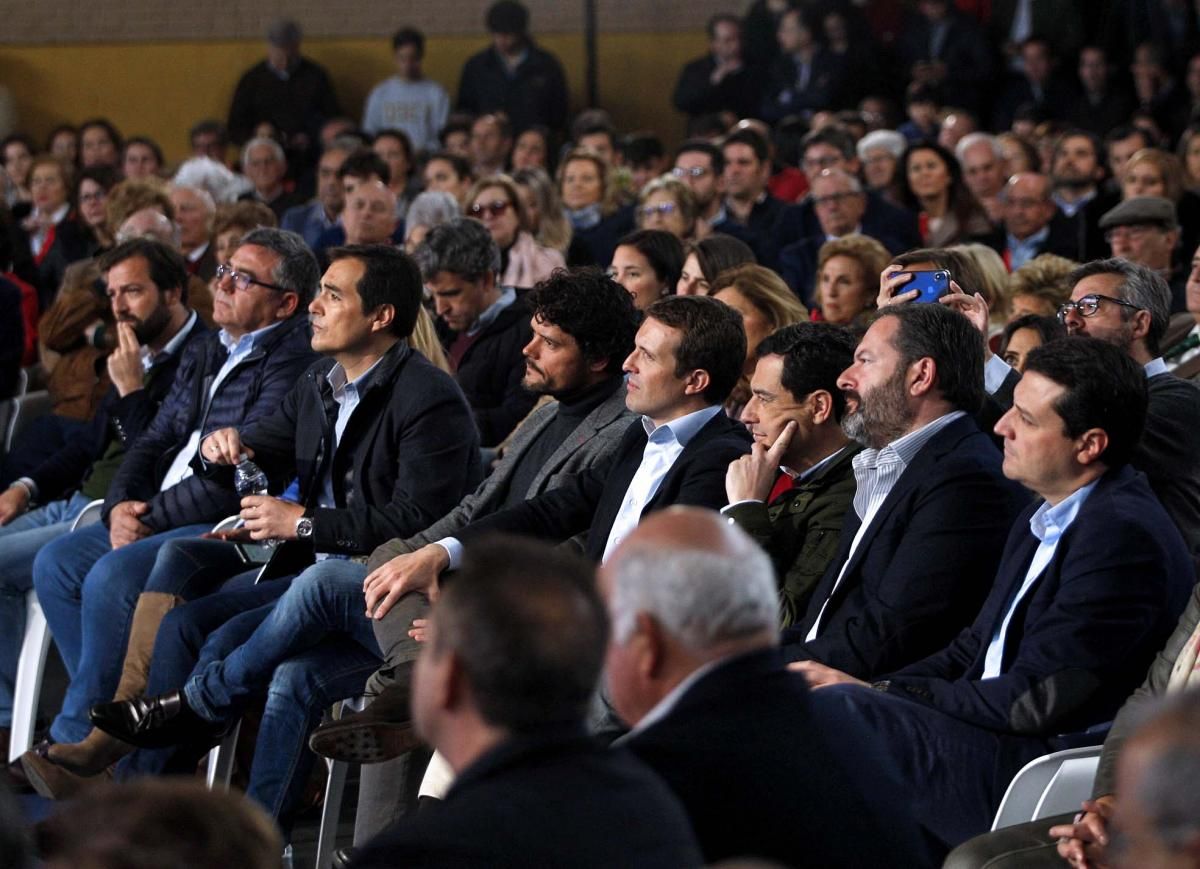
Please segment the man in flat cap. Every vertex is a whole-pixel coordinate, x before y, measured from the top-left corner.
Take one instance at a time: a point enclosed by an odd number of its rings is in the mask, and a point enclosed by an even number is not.
[[[1185,311],[1187,270],[1174,268],[1172,256],[1181,236],[1174,203],[1164,197],[1132,197],[1123,201],[1102,215],[1099,225],[1111,249],[1112,256],[1126,259],[1154,270],[1169,283],[1172,296],[1171,313]]]

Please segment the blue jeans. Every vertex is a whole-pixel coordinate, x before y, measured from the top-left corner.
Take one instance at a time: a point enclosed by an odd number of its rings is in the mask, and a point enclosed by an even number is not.
[[[953,847],[989,829],[1002,795],[1013,775],[1029,761],[1054,749],[1047,740],[993,732],[967,723],[906,697],[856,685],[835,685],[812,691],[813,714],[817,720],[848,713],[866,728],[883,754],[895,760],[901,786],[911,796],[913,811],[918,821],[946,846]],[[830,711],[821,711],[827,703]]]
[[[92,730],[87,715],[91,706],[111,699],[118,683],[137,597],[144,587],[161,546],[171,538],[196,536],[212,528],[210,524],[181,527],[144,538],[115,550],[110,545],[108,529],[100,523],[66,534],[43,547],[34,560],[33,581],[53,637],[71,678],[61,711],[50,727],[50,735],[57,742],[79,742]]]
[[[33,586],[33,565],[36,554],[44,545],[69,532],[71,524],[90,501],[78,492],[68,499],[54,501],[21,515],[8,524],[0,527],[0,727],[11,727],[13,695],[20,651],[25,630],[26,594]]]
[[[168,541],[159,549],[154,564],[144,588],[144,592],[157,592],[169,594],[191,601],[210,593],[219,588],[232,577],[247,571],[252,566],[243,561],[234,544],[219,540],[195,538],[183,538]]]

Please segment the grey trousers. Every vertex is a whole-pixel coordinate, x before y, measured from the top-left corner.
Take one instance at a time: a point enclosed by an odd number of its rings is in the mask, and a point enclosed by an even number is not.
[[[1033,822],[1007,827],[974,837],[955,848],[946,858],[942,869],[1065,869],[1066,864],[1058,854],[1055,840],[1047,833],[1052,826],[1073,822],[1075,812],[1063,815],[1049,817]]]

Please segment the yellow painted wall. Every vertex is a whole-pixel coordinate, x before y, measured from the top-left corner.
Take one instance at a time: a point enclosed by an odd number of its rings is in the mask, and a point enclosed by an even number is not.
[[[188,128],[201,117],[225,117],[232,92],[241,73],[264,55],[261,40],[0,47],[0,78],[16,100],[19,128],[41,139],[59,122],[77,123],[96,114],[106,115],[127,135],[148,135],[160,143],[171,161],[186,157]],[[602,34],[598,44],[600,105],[610,110],[620,130],[652,129],[671,145],[684,134],[684,121],[669,101],[681,64],[705,50],[704,34],[699,32],[680,34]],[[327,66],[344,109],[357,118],[370,87],[391,73],[389,42],[372,39],[306,39],[304,53]],[[428,39],[425,73],[443,84],[454,98],[462,62],[485,44],[478,38],[437,37]],[[573,112],[584,103],[584,49],[582,35],[545,36],[538,41],[562,60],[568,78]]]

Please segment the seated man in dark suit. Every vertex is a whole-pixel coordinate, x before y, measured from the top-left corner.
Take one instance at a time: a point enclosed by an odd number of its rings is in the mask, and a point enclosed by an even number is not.
[[[429,866],[482,867],[569,866],[691,867],[703,863],[682,808],[660,780],[623,750],[605,750],[586,735],[582,721],[598,679],[609,634],[608,619],[586,562],[533,542],[495,539],[476,542],[468,548],[462,568],[447,585],[432,616],[416,668],[412,709],[418,732],[449,761],[458,778],[444,800],[410,816],[365,846],[352,862],[354,867]]]
[[[840,425],[846,404],[836,379],[853,362],[854,340],[848,330],[826,323],[803,323],[782,328],[761,341],[756,351],[758,358],[751,382],[751,397],[740,416],[756,440],[751,453],[731,462],[725,479],[729,504],[721,511],[750,534],[770,555],[779,581],[780,623],[785,628],[801,618],[814,588],[836,554],[843,522],[856,488],[851,460],[862,448],[844,434]]]
[[[858,488],[841,533],[838,553],[813,594],[804,617],[783,635],[789,660],[812,659],[863,678],[873,678],[922,658],[946,646],[972,619],[990,589],[1010,525],[1029,495],[1002,475],[1000,453],[971,417],[982,403],[982,348],[968,319],[942,306],[924,304],[886,307],[858,345],[853,364],[838,380],[848,405],[842,424],[848,435],[868,447],[852,460]]]
[[[482,223],[468,218],[460,218],[433,228],[415,254],[427,290],[432,296],[438,318],[438,331],[455,376],[473,410],[483,446],[492,447],[503,441],[532,408],[538,397],[522,388],[525,367],[521,351],[532,337],[527,306],[512,287],[500,287],[498,281],[501,270],[501,253]]]
[[[1193,555],[1200,558],[1200,451],[1194,448],[1194,435],[1200,428],[1200,387],[1169,372],[1159,352],[1170,319],[1171,291],[1164,278],[1145,266],[1115,258],[1090,262],[1073,271],[1068,280],[1072,287],[1071,300],[1060,307],[1058,315],[1071,336],[1092,336],[1116,345],[1143,367],[1149,390],[1149,402],[1145,427],[1131,460],[1133,466],[1147,475],[1150,485],[1184,537]],[[985,367],[985,387],[1001,405],[1011,404],[1012,390],[1020,375],[997,356],[990,354]],[[978,302],[962,295],[946,302],[967,305],[976,327],[983,331],[988,312],[979,310]]]
[[[860,234],[875,238],[893,255],[915,247],[895,228],[878,220],[867,222],[868,196],[856,177],[841,169],[825,169],[812,179],[810,194],[798,208],[808,205],[817,218],[819,233],[808,234],[780,250],[778,256],[780,274],[806,305],[813,305],[819,250],[827,241],[853,234]]]
[[[769,559],[747,536],[712,513],[694,508],[673,508],[648,518],[628,537],[601,571],[601,583],[614,627],[605,670],[608,691],[618,712],[634,729],[619,741],[660,775],[684,804],[708,864],[733,858],[758,858],[798,867],[923,866],[931,864],[918,828],[897,783],[895,761],[876,751],[858,722],[829,708],[816,715],[821,699],[809,693],[798,674],[788,673],[779,654],[775,582]]]
[[[871,685],[813,661],[798,665],[812,684],[829,688],[901,765],[902,782],[913,800],[919,821],[949,847],[987,829],[1009,779],[1029,760],[1072,743],[1068,737],[1109,721],[1141,679],[1184,608],[1194,580],[1192,562],[1184,542],[1142,476],[1128,464],[1140,436],[1148,401],[1144,375],[1129,356],[1104,341],[1080,339],[1052,342],[1031,352],[1011,409],[996,426],[1005,441],[1003,473],[1041,496],[1014,523],[991,592],[972,624],[943,649]]]
[[[1050,177],[1030,172],[1013,175],[1006,184],[1001,206],[1003,216],[1005,244],[1001,254],[1009,271],[1014,271],[1045,252],[1071,259],[1078,247],[1068,221],[1058,210],[1051,195],[1053,190]]]

